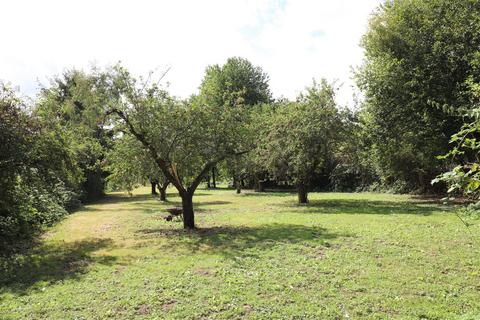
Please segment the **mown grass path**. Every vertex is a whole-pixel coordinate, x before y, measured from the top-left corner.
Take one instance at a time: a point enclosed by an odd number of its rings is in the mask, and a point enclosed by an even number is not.
[[[37,246],[6,264],[11,270],[2,275],[0,291],[0,319],[244,319],[480,319],[480,280],[479,225],[470,227],[470,232],[457,220],[451,208],[402,196],[371,194],[312,193],[309,206],[295,205],[295,194],[276,192],[235,194],[231,190],[199,191],[195,197],[198,231],[190,232],[181,229],[181,224],[162,220],[163,208],[177,204],[179,199],[171,194],[169,204],[163,204],[150,196],[145,188],[137,190],[133,197],[112,193],[104,201],[86,206],[46,233]]]

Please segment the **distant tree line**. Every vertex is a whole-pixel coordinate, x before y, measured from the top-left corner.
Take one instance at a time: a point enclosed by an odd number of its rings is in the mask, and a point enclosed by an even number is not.
[[[3,82],[0,89],[0,248],[9,247],[59,219],[80,204],[100,198],[107,189],[132,191],[138,185],[149,183],[153,194],[159,193],[162,201],[167,201],[166,189],[169,184],[176,188],[182,200],[185,228],[195,228],[193,195],[201,183],[213,188],[218,181],[228,181],[238,194],[246,187],[261,193],[267,187],[296,187],[299,203],[307,203],[309,190],[357,191],[368,190],[427,193],[448,191],[476,197],[480,183],[480,169],[478,151],[480,80],[480,0],[405,0],[385,2],[372,14],[368,30],[361,41],[366,54],[363,65],[354,72],[364,98],[358,109],[352,110],[339,106],[335,100],[336,86],[324,80],[315,81],[293,100],[271,98],[268,74],[248,60],[236,57],[228,59],[224,65],[208,66],[197,94],[185,99],[174,98],[151,74],[146,79],[134,77],[121,65],[87,71],[71,70],[53,79],[49,85],[42,88],[35,100],[24,99]]]

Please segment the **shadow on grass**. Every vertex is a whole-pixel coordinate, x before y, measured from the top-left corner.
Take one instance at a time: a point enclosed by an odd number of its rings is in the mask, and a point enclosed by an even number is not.
[[[93,252],[103,248],[107,248],[112,246],[112,239],[91,239],[69,243],[61,242],[57,244],[41,245],[36,246],[24,253],[7,257],[0,257],[0,291],[5,289],[11,291],[21,293],[25,292],[39,282],[55,283],[67,279],[75,279],[85,272],[90,264],[103,264],[110,265],[116,262],[116,257],[101,256],[97,257],[91,255]]]
[[[158,204],[146,203],[138,202],[140,203],[135,203],[135,207],[141,210],[146,213],[155,214],[162,213],[166,214],[167,213],[166,209],[173,207],[181,207],[182,205],[181,201],[173,201],[171,202],[165,202],[162,206],[158,206]],[[212,206],[219,206],[231,204],[233,203],[229,201],[206,201],[204,202],[194,202],[194,209],[195,213],[211,213],[220,211],[222,207],[218,208],[212,208]]]
[[[101,199],[94,202],[88,204],[88,206],[102,204],[121,203],[140,202],[152,200],[156,200],[160,201],[159,195],[144,194],[139,194],[129,195],[125,193],[112,193],[107,195]],[[177,192],[172,191],[167,193],[167,200],[170,198],[180,199],[180,198]],[[209,196],[212,194],[199,192],[194,194],[196,196]]]
[[[258,257],[254,252],[269,250],[288,244],[308,242],[321,246],[327,243],[327,240],[334,239],[340,237],[347,237],[352,236],[347,234],[338,234],[329,232],[324,228],[290,224],[281,224],[275,223],[256,227],[234,226],[200,228],[195,230],[174,229],[165,227],[165,228],[142,229],[137,231],[137,236],[146,239],[154,239],[160,237],[167,237],[172,241],[165,246],[172,251],[172,242],[175,249],[185,249],[192,252],[205,252],[219,254],[227,258],[246,257]]]
[[[219,200],[217,201],[211,201],[195,202],[194,200],[194,209],[195,213],[200,213],[198,214],[207,213],[221,213],[222,211],[225,207],[223,206],[228,205],[233,203],[229,201],[223,201]]]
[[[266,189],[265,191],[261,192],[257,192],[253,190],[248,190],[244,191],[243,195],[249,197],[288,197],[295,196],[297,195],[297,191],[293,189]]]
[[[219,200],[217,201],[209,201],[199,202],[195,204],[195,203],[193,204],[197,207],[205,206],[220,205],[225,205],[233,203],[229,201],[223,201]]]
[[[443,205],[444,205],[446,201],[449,205],[466,205],[471,204],[476,202],[476,200],[463,197],[456,197],[447,201],[444,200],[446,196],[432,195],[416,195],[411,198],[415,200],[414,203],[425,203]]]
[[[415,202],[376,201],[372,200],[354,199],[329,199],[325,200],[314,200],[306,205],[287,203],[278,204],[278,206],[302,210],[303,213],[334,214],[367,214],[386,215],[399,214],[426,215],[432,214],[434,212],[445,211],[448,209],[441,206]]]

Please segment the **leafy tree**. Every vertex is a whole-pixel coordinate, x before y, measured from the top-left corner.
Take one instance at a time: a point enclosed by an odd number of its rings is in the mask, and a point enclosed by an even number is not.
[[[78,181],[79,175],[74,158],[72,158],[68,145],[56,132],[42,126],[41,122],[31,114],[30,108],[7,86],[0,84],[0,227],[0,249],[6,248],[20,240],[29,237],[43,226],[52,224],[66,214],[66,209],[70,209],[78,205],[78,200],[72,188]]]
[[[468,105],[468,87],[465,82],[472,74],[474,57],[480,45],[480,2],[476,0],[409,0],[405,1],[387,1],[379,7],[370,20],[369,30],[364,37],[362,43],[365,50],[365,63],[357,73],[358,83],[365,95],[365,119],[366,132],[371,142],[370,154],[382,182],[387,185],[398,184],[403,185],[403,191],[417,189],[424,191],[429,187],[428,181],[443,169],[444,163],[434,156],[447,152],[449,138],[460,126],[459,118],[455,117],[456,111]]]
[[[130,193],[133,189],[144,183],[148,180],[151,184],[152,188],[152,195],[157,195],[156,189],[157,185],[160,192],[160,200],[166,201],[166,190],[170,182],[166,179],[149,153],[140,142],[131,135],[126,134],[115,139],[114,145],[107,155],[106,160],[106,169],[110,174],[107,179],[111,188],[114,189],[125,190]]]
[[[255,66],[249,61],[243,58],[235,57],[228,59],[224,66],[214,65],[207,67],[204,78],[200,87],[200,96],[204,99],[204,103],[216,106],[222,106],[226,105],[231,106],[242,105],[252,106],[259,103],[266,103],[271,101],[271,94],[268,83],[269,79],[267,74],[259,66]]]
[[[453,163],[458,162],[451,170],[440,175],[436,179],[432,180],[432,184],[443,181],[449,185],[448,193],[453,194],[463,194],[478,199],[480,184],[480,142],[478,139],[480,132],[480,109],[474,109],[470,114],[475,120],[470,123],[464,124],[459,132],[452,136],[451,141],[455,145],[451,151],[440,158],[445,158],[452,157]]]
[[[272,110],[271,114],[265,117],[265,135],[259,151],[262,159],[268,170],[276,179],[287,181],[296,185],[298,189],[298,197],[299,203],[308,203],[308,192],[314,175],[322,170],[331,162],[340,140],[339,134],[343,126],[342,121],[334,100],[334,88],[323,79],[319,84],[315,83],[299,96],[296,102],[284,103]]]
[[[250,180],[251,184],[256,192],[264,192],[266,182],[273,176],[269,172],[269,167],[267,162],[265,162],[265,155],[266,140],[270,130],[268,124],[273,121],[272,117],[277,109],[283,107],[290,102],[281,100],[270,103],[257,104],[252,110],[250,125],[250,133],[254,142],[254,148],[249,153],[242,157],[239,169],[243,178]]]
[[[239,106],[247,106],[249,110],[253,105],[264,103],[268,103],[272,100],[268,82],[270,77],[258,66],[254,66],[251,62],[246,59],[238,57],[233,57],[228,59],[223,66],[215,65],[207,67],[200,89],[200,95],[198,98],[205,104],[217,107],[228,106],[232,107]],[[227,171],[233,177],[234,185],[238,193],[240,193],[242,181],[248,177],[249,171],[248,164],[252,164],[249,160],[250,155],[244,155],[236,159],[230,159],[227,164]]]
[[[106,152],[110,147],[111,141],[111,131],[104,126],[106,98],[103,93],[102,85],[94,70],[89,74],[76,70],[66,71],[62,76],[54,78],[50,86],[42,89],[35,113],[44,124],[68,142],[71,152],[75,155],[77,164],[82,172],[83,177],[79,188],[84,200],[95,200],[104,194],[105,183],[104,179],[107,173],[102,170],[101,164]]]
[[[461,194],[478,200],[480,193],[480,81],[476,80],[472,75],[468,80],[470,92],[470,98],[472,109],[467,112],[464,116],[465,121],[460,130],[460,131],[451,136],[450,143],[455,146],[445,155],[438,157],[442,159],[450,159],[452,168],[448,171],[440,175],[432,181],[432,185],[439,182],[445,182],[449,186],[448,193],[452,195]],[[478,54],[476,62],[474,66],[475,71],[480,71],[480,54]]]
[[[364,110],[354,111],[346,109],[341,111],[341,115],[343,122],[343,130],[339,132],[340,138],[338,149],[335,153],[334,163],[334,168],[329,173],[331,186],[333,190],[340,191],[354,191],[375,188],[379,177],[376,175],[375,164],[370,156],[370,138],[366,133],[364,116],[365,114]]]
[[[194,228],[193,195],[198,186],[215,165],[225,159],[245,152],[247,140],[242,139],[247,129],[245,125],[248,119],[248,114],[240,104],[235,109],[225,105],[215,106],[201,103],[198,99],[191,99],[187,101],[179,101],[169,96],[167,92],[161,89],[154,83],[140,83],[135,79],[123,68],[117,66],[108,72],[105,78],[106,83],[112,84],[110,92],[111,100],[109,114],[116,115],[117,120],[116,127],[122,126],[139,141],[150,154],[160,170],[178,191],[182,199],[184,223],[184,228]]]

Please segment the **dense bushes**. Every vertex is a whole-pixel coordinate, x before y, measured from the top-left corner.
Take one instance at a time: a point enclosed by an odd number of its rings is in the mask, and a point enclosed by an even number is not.
[[[365,95],[365,102],[363,110],[364,133],[370,141],[368,148],[373,165],[383,186],[405,192],[415,190],[422,192],[431,191],[430,181],[449,164],[435,157],[448,151],[450,136],[460,129],[462,119],[458,116],[459,110],[472,108],[469,91],[469,82],[478,78],[478,72],[474,69],[480,45],[480,1],[476,0],[461,1],[443,0],[408,0],[406,1],[387,1],[376,10],[371,19],[368,31],[364,37],[365,63],[357,73],[358,83]]]
[[[0,149],[0,249],[10,246],[17,241],[28,237],[43,226],[51,224],[65,215],[67,209],[71,209],[79,204],[78,197],[73,185],[78,181],[78,173],[66,147],[54,132],[48,132],[42,127],[41,122],[29,113],[27,108],[14,92],[2,84],[0,88]]]
[[[105,103],[105,96],[102,91],[102,78],[94,72],[88,75],[79,71],[67,71],[61,76],[53,79],[50,86],[42,89],[38,97],[31,106],[27,106],[12,90],[3,85],[1,87],[1,106],[0,123],[1,127],[0,148],[0,246],[10,245],[17,239],[28,237],[44,225],[50,225],[82,202],[98,199],[104,194],[106,172],[103,165],[104,157],[111,143],[111,133],[103,125],[105,114],[103,107]]]

